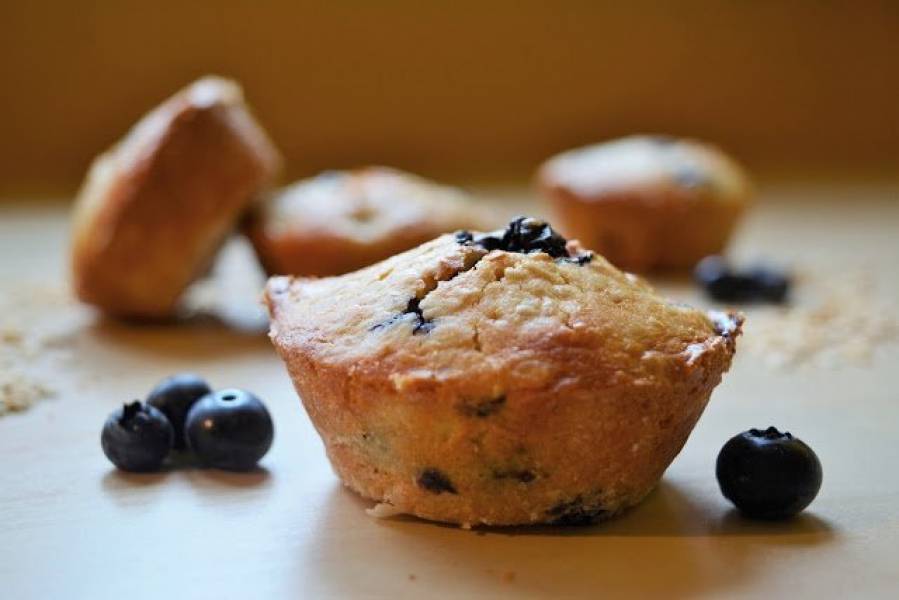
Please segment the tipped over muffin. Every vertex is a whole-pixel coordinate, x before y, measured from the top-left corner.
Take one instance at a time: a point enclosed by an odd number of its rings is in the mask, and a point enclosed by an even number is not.
[[[742,320],[737,315],[703,312],[663,300],[644,282],[615,268],[604,258],[560,237],[547,223],[519,217],[504,230],[486,234],[463,231],[441,237],[360,271],[325,279],[271,278],[264,296],[272,318],[271,335],[311,419],[323,439],[329,459],[344,484],[388,510],[461,525],[578,524],[605,519],[643,500],[680,450],[732,359]]]
[[[705,256],[720,253],[725,247],[750,198],[751,188],[747,175],[739,165],[716,147],[698,141],[660,136],[632,136],[561,153],[545,162],[538,172],[538,184],[564,233],[595,249],[620,268],[639,271],[661,268],[689,268]]]
[[[214,255],[259,191],[271,183],[280,166],[280,156],[245,104],[240,86],[229,80],[207,76],[187,86],[142,118],[117,145],[95,160],[77,200],[73,224],[72,261],[73,283],[78,297],[110,314],[122,317],[158,319],[172,316],[186,287],[209,267]]]
[[[465,228],[481,228],[493,226],[487,212],[459,189],[435,183],[414,175],[386,167],[369,167],[351,171],[329,171],[291,185],[257,206],[246,221],[244,230],[252,242],[262,265],[269,274],[306,275],[322,276],[343,274],[372,264],[448,232]]]

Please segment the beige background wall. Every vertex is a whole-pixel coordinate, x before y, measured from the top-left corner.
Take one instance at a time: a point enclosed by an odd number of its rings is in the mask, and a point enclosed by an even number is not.
[[[890,169],[899,166],[899,2],[698,0],[682,2],[517,2],[460,0],[442,3],[407,0],[323,2],[251,1],[0,1],[0,191],[73,189],[91,157],[118,137],[144,111],[190,79],[210,71],[240,79],[259,115],[289,159],[289,177],[325,168],[381,161],[440,177],[479,177],[527,173],[543,156],[567,146],[640,130],[696,135],[720,142],[752,165],[765,168]]]

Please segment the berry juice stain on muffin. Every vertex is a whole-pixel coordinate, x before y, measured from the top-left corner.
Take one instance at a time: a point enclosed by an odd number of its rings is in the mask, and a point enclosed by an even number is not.
[[[273,341],[322,440],[335,471],[348,487],[379,503],[376,514],[404,513],[464,526],[594,522],[612,516],[643,499],[679,451],[731,361],[741,322],[739,315],[708,314],[663,300],[645,283],[563,237],[544,221],[520,216],[500,231],[448,234],[360,271],[326,279],[272,278],[266,289]]]

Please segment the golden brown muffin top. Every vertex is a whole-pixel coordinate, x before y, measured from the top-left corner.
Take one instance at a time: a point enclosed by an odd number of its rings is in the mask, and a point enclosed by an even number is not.
[[[551,235],[542,240],[545,251],[533,251],[533,244],[512,252],[500,239],[505,233],[447,235],[355,273],[325,279],[271,278],[265,293],[272,319],[271,337],[289,360],[300,357],[324,368],[347,369],[351,377],[388,380],[397,392],[450,383],[478,395],[500,394],[514,388],[536,389],[587,381],[599,386],[638,385],[672,377],[700,362],[705,354],[731,353],[741,324],[739,318],[719,314],[710,316],[686,306],[665,301],[644,281],[616,269],[602,257],[582,250],[576,242],[567,243],[550,229]]]

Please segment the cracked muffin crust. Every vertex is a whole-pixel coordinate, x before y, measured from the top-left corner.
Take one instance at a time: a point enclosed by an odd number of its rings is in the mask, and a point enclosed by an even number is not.
[[[367,266],[451,231],[467,228],[479,229],[493,226],[486,211],[479,207],[461,190],[431,182],[423,178],[387,167],[368,167],[352,171],[330,171],[291,185],[258,206],[245,222],[244,231],[250,239],[263,266],[269,274],[286,274],[312,276],[339,275]]]
[[[703,257],[723,250],[750,197],[751,191],[748,178],[740,166],[714,146],[691,140],[657,136],[632,136],[562,153],[546,161],[538,172],[538,185],[565,233],[598,251],[619,268],[641,271],[656,268],[689,268]]]
[[[258,191],[271,181],[279,168],[281,158],[264,132],[253,119],[236,82],[208,76],[186,87],[142,118],[118,144],[93,162],[76,204],[73,229],[72,258],[73,281],[78,297],[112,315],[143,318],[167,318],[173,313],[184,289],[210,265],[215,253]]]
[[[271,278],[265,296],[272,318],[271,335],[310,417],[322,438],[332,465],[345,485],[382,504],[381,510],[463,525],[575,524],[599,521],[639,502],[650,491],[681,448],[730,362],[742,321],[737,315],[705,313],[660,299],[646,283],[560,237],[546,225],[533,219],[516,219],[506,230],[484,235],[462,232],[442,237],[353,274],[323,279]]]

